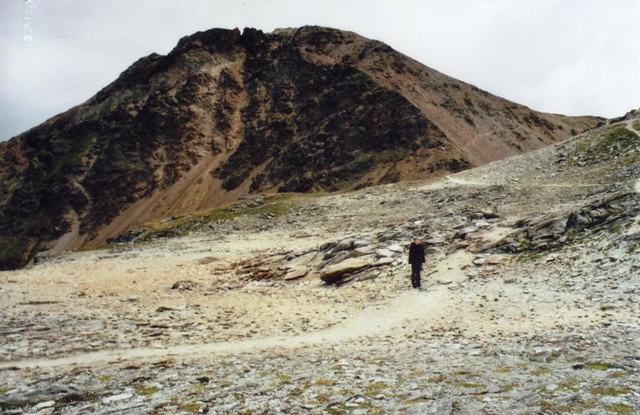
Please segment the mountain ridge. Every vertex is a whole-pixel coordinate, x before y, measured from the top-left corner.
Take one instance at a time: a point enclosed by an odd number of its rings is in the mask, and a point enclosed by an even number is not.
[[[308,26],[297,29],[281,29],[267,34],[255,29],[213,29],[183,37],[167,56],[154,54],[141,58],[89,100],[0,145],[0,227],[2,235],[43,242],[45,247],[60,251],[100,245],[113,236],[149,221],[222,205],[250,194],[269,192],[300,192],[346,190],[378,184],[431,177],[461,170],[542,147],[598,125],[603,119],[595,117],[569,117],[535,112],[437,72],[379,42],[336,29]]]

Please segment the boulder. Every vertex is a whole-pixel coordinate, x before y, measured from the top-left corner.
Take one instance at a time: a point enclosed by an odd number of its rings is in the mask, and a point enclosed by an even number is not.
[[[297,267],[291,269],[287,271],[283,278],[286,282],[287,281],[293,280],[305,277],[308,273],[309,272],[309,268],[305,267]]]
[[[354,249],[355,238],[348,238],[338,242],[333,248],[330,253],[335,253],[343,251],[350,250]]]
[[[322,281],[329,285],[337,282],[348,274],[361,271],[372,266],[374,262],[372,257],[368,256],[366,257],[350,258],[339,263],[330,265],[321,270],[320,277]]]

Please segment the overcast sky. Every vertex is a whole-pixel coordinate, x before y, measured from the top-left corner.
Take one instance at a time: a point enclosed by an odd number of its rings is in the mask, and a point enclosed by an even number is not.
[[[318,0],[314,1],[296,0],[0,0],[0,140],[6,140],[86,100],[112,81],[138,58],[153,53],[167,54],[183,36],[211,28],[254,27],[270,33],[274,28],[319,25],[348,30],[382,41],[428,66],[500,96],[541,111],[575,115],[618,116],[640,106],[640,0]]]

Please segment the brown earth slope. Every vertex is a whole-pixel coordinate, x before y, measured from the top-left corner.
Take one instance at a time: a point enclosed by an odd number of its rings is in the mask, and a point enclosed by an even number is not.
[[[99,245],[110,237],[152,220],[217,206],[251,193],[330,191],[422,178],[463,170],[504,157],[536,149],[596,126],[602,119],[538,113],[441,74],[397,52],[386,45],[348,32],[314,26],[264,33],[255,29],[235,30],[214,29],[183,38],[167,56],[153,54],[139,60],[93,98],[0,145],[0,231],[4,238],[0,253],[18,241],[31,249],[38,240],[57,250]]]

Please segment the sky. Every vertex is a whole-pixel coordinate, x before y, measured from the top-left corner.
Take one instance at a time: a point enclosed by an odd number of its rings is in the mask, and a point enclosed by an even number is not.
[[[252,0],[0,0],[0,141],[4,141],[90,98],[138,59],[152,53],[168,54],[181,37],[212,28],[254,27],[268,33],[277,28],[317,25],[352,31],[369,38],[378,40],[434,69],[502,97],[539,111],[573,115],[620,116],[640,106],[640,0]]]

